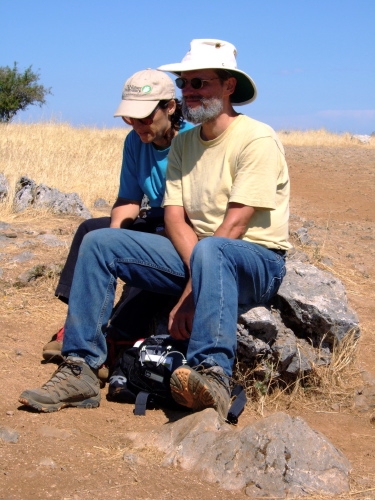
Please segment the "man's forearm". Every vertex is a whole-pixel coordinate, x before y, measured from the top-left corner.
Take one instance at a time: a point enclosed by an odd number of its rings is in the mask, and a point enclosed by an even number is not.
[[[232,239],[237,239],[241,237],[246,231],[250,220],[255,211],[253,207],[248,206],[237,203],[229,203],[228,209],[225,217],[222,223],[217,229],[214,234],[214,236],[227,238]]]
[[[169,238],[186,266],[190,271],[190,258],[194,247],[197,243],[198,239],[195,233],[191,227],[184,221],[169,223],[166,221],[165,227],[168,238]]]

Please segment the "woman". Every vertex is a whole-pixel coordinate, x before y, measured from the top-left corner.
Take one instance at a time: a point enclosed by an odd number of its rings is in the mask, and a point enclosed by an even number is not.
[[[177,134],[193,126],[183,121],[180,104],[175,97],[175,89],[173,81],[164,73],[157,70],[147,69],[136,73],[125,82],[122,95],[122,100],[114,115],[116,117],[122,117],[125,122],[133,127],[125,140],[118,198],[113,206],[110,217],[106,217],[86,220],[79,226],[75,235],[64,268],[54,295],[67,304],[80,245],[85,234],[93,230],[110,227],[137,230],[147,232],[158,232],[163,230],[163,210],[161,206],[164,194],[167,157],[172,140]],[[43,347],[43,359],[48,360],[61,361],[61,350],[64,331],[64,327]],[[144,194],[147,198],[150,207],[145,218],[140,217],[141,205]]]

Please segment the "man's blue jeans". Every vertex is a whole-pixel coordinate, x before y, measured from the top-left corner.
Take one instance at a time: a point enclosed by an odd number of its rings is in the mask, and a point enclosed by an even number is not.
[[[146,290],[178,296],[182,293],[188,278],[187,270],[171,242],[166,238],[158,235],[111,228],[93,231],[85,236],[81,245],[71,291],[62,354],[83,357],[92,368],[98,368],[105,362],[107,353],[105,337],[103,332],[109,320],[113,305],[117,276],[128,284]],[[195,315],[186,359],[191,367],[201,364],[211,366],[220,365],[230,377],[235,356],[238,303],[255,306],[267,303],[278,290],[285,272],[284,258],[271,250],[256,244],[219,237],[206,237],[195,246],[191,259],[191,268]]]

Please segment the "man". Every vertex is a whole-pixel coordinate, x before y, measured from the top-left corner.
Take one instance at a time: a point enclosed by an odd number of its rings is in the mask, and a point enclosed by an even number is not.
[[[266,303],[277,291],[285,272],[284,258],[287,249],[289,181],[283,148],[274,132],[270,127],[237,113],[232,106],[247,104],[256,98],[256,88],[250,77],[236,68],[236,48],[230,43],[218,40],[193,40],[189,51],[181,63],[163,66],[158,69],[178,74],[176,84],[182,90],[184,114],[187,120],[202,125],[174,138],[168,161],[166,194],[164,199],[166,238],[123,230],[105,229],[88,234],[83,241],[74,277],[65,335],[70,349],[62,348],[67,360],[42,388],[22,393],[20,401],[42,411],[54,411],[65,406],[91,407],[99,404],[100,394],[95,382],[97,369],[105,359],[106,351],[102,330],[108,321],[114,297],[115,280],[118,276],[133,286],[181,297],[169,316],[169,331],[174,338],[189,339],[187,358],[188,364],[176,369],[171,378],[172,395],[177,402],[195,411],[210,407],[214,407],[222,418],[226,417],[230,400],[229,381],[235,356],[238,303],[257,305]]]

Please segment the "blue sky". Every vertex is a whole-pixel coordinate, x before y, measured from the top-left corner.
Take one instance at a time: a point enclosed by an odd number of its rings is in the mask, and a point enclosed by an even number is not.
[[[160,0],[156,2],[131,0],[0,0],[0,66],[12,66],[16,60],[21,71],[30,65],[40,72],[42,85],[52,88],[53,95],[47,97],[47,104],[41,108],[34,106],[16,116],[23,121],[53,118],[76,125],[107,127],[122,126],[119,118],[112,117],[119,103],[124,82],[131,74],[142,69],[180,61],[189,49],[190,40],[197,38],[215,38],[229,41],[236,46],[238,67],[252,77],[258,87],[258,97],[252,104],[236,108],[241,112],[269,124],[276,129],[318,129],[323,127],[334,132],[371,134],[375,129],[375,0],[214,0]]]

